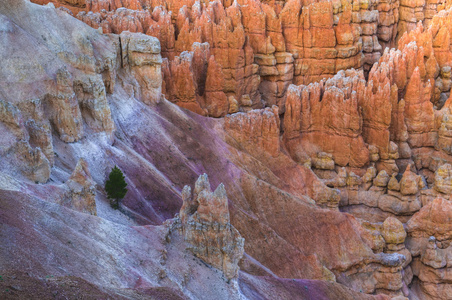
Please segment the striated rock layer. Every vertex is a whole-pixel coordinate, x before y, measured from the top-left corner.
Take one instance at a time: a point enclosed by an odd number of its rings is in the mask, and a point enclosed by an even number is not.
[[[373,262],[372,273],[376,276],[379,266],[389,266],[391,260],[386,255],[375,256],[361,236],[356,218],[337,212],[338,192],[327,187],[306,167],[298,165],[276,147],[263,140],[278,141],[280,120],[278,109],[244,113],[243,119],[268,118],[261,126],[262,138],[256,141],[257,149],[251,145],[241,149],[232,141],[243,139],[231,120],[230,129],[225,129],[225,119],[205,118],[182,110],[158,95],[162,83],[159,44],[156,39],[139,33],[102,34],[60,10],[19,1],[9,6],[0,6],[1,29],[2,43],[1,94],[3,98],[1,126],[7,137],[0,141],[2,156],[0,174],[1,237],[0,256],[12,259],[0,260],[0,268],[7,274],[23,272],[34,278],[74,276],[113,293],[128,293],[132,299],[143,290],[153,294],[157,288],[192,299],[242,299],[245,292],[251,298],[264,288],[288,298],[295,298],[303,288],[305,296],[335,295],[349,299],[359,297],[359,293],[336,283],[301,280],[292,282],[281,278],[329,279],[357,287],[367,274],[353,269],[365,262]],[[103,187],[113,165],[118,165],[125,174],[129,190],[118,211],[110,208]],[[212,193],[203,177],[192,195],[182,188],[204,173],[210,173],[210,183],[219,187]],[[171,231],[171,224],[163,222],[182,210],[189,209],[188,215],[181,214],[182,234]],[[25,159],[16,149],[22,144],[33,153],[40,153],[40,160]],[[305,243],[319,226],[324,232],[317,243]],[[214,78],[206,80],[205,91],[215,93],[219,88]],[[18,296],[19,289],[1,289],[2,297]],[[283,221],[307,226],[301,235],[294,226],[286,226]],[[344,255],[340,247],[323,248],[325,244],[343,245],[352,251]],[[267,161],[259,161],[255,151],[269,152]],[[381,279],[376,278],[367,291],[374,292]],[[206,68],[215,74],[220,69],[213,63]],[[197,202],[196,212],[188,205],[183,202]],[[316,202],[333,210],[317,208]],[[356,276],[344,277],[350,269]],[[30,55],[25,49],[33,49],[35,55]],[[362,295],[365,300],[375,297]]]
[[[237,109],[246,110],[250,106],[254,108],[276,105],[280,106],[280,113],[284,113],[287,90],[290,84],[307,84],[331,77],[339,71],[351,68],[363,69],[367,75],[375,61],[379,60],[386,47],[393,48],[404,33],[415,30],[417,22],[423,22],[425,26],[431,25],[435,13],[447,7],[445,0],[424,2],[402,1],[318,1],[308,2],[300,0],[280,1],[236,0],[197,1],[89,0],[80,1],[46,0],[32,0],[40,4],[51,3],[95,28],[101,28],[104,33],[139,32],[156,37],[161,41],[163,57],[169,60],[162,65],[166,88],[164,92],[168,99],[183,107],[203,115],[218,117]],[[214,78],[215,86],[205,89],[208,78]],[[191,74],[192,79],[186,81],[185,74]],[[213,59],[216,67],[207,68],[208,64],[213,65]]]
[[[451,12],[448,2],[372,1],[260,1],[256,0],[218,1],[58,0],[44,7],[21,0],[0,8],[0,60],[0,127],[3,137],[0,142],[0,217],[3,225],[0,245],[1,257],[15,257],[7,262],[0,261],[1,269],[18,269],[38,277],[53,273],[61,277],[72,274],[103,288],[133,290],[161,287],[193,299],[286,298],[306,297],[336,299],[378,298],[445,299],[451,294],[450,267],[450,194],[452,190],[451,75]],[[110,210],[103,187],[110,168],[117,164],[125,173],[129,191],[118,211]],[[193,192],[187,186],[196,182]],[[212,193],[210,183],[218,188]]]

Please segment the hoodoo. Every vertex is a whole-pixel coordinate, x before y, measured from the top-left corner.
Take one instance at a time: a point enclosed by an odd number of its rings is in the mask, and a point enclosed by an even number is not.
[[[452,39],[452,2],[448,0],[279,0],[0,0],[0,299],[50,299],[57,298],[134,299],[451,299],[452,292]],[[122,179],[106,183],[113,168]],[[109,205],[113,191],[122,190],[113,206]]]

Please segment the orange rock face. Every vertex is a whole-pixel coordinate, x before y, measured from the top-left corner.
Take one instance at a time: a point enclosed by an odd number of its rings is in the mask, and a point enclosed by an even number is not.
[[[341,73],[328,81],[298,87],[292,86],[289,92],[287,100],[287,110],[284,121],[284,138],[293,158],[297,158],[304,155],[296,152],[301,148],[306,152],[308,156],[312,156],[318,152],[324,152],[331,153],[336,164],[342,166],[363,167],[369,162],[369,152],[361,135],[362,127],[362,120],[358,110],[358,101],[357,93],[351,93],[351,87],[355,86],[362,91],[365,84],[363,79],[358,73],[351,75],[355,77],[344,79],[345,73]],[[337,88],[338,84],[348,84],[350,88],[347,93]],[[349,146],[344,147],[344,143]]]
[[[76,161],[89,143],[96,144],[87,153],[92,156],[103,154],[105,164],[120,160],[133,177],[133,196],[123,204],[139,222],[159,224],[180,211],[177,221],[193,254],[223,272],[227,280],[239,280],[239,266],[248,275],[332,280],[362,292],[417,299],[447,299],[452,292],[450,219],[452,182],[452,54],[451,50],[452,14],[448,0],[302,1],[217,0],[213,1],[177,0],[34,0],[55,17],[71,20],[85,29],[59,38],[38,33],[20,35],[14,21],[4,20],[0,33],[13,47],[0,45],[4,57],[1,80],[0,123],[3,135],[0,166],[22,180],[44,183],[56,177],[66,182],[55,188],[66,206],[89,214],[96,214],[94,184],[102,175],[96,163],[89,163],[96,173],[91,177],[86,160]],[[206,176],[200,176],[193,191],[183,186],[208,170],[214,183],[225,182],[212,192]],[[38,49],[39,57],[14,56],[27,46]],[[194,113],[181,111],[166,100]],[[96,29],[89,28],[66,12]],[[133,157],[132,162],[125,162],[123,157]]]
[[[353,2],[304,2],[300,0],[280,1],[266,1],[253,0],[200,2],[192,0],[183,1],[94,0],[69,2],[65,1],[53,1],[58,5],[69,7],[78,18],[96,28],[101,27],[105,33],[119,33],[123,31],[140,32],[157,37],[161,41],[162,55],[172,61],[184,51],[192,51],[193,43],[208,43],[212,54],[222,69],[225,79],[223,90],[227,98],[235,99],[239,108],[249,106],[248,98],[253,108],[276,105],[280,108],[280,113],[284,113],[287,90],[290,84],[306,84],[331,77],[339,71],[351,68],[362,68],[368,74],[374,62],[378,61],[385,48],[396,46],[396,40],[402,39],[404,32],[416,31],[416,23],[424,20],[424,25],[437,24],[433,17],[444,6],[436,1],[428,2],[425,9],[421,9],[420,3],[391,1],[377,2],[373,1],[360,4]],[[204,95],[202,90],[199,95],[211,104],[219,94]],[[199,106],[182,104],[182,106],[200,113]],[[219,106],[224,106],[225,96],[221,96]],[[448,56],[442,53],[440,61],[445,62]],[[211,116],[223,116],[218,111]],[[446,33],[444,29],[439,34],[445,37]],[[210,56],[203,61],[209,62]],[[435,64],[431,60],[430,67]]]
[[[31,1],[31,2],[42,5],[49,5],[47,4],[53,5],[58,8],[75,15],[80,12],[86,10],[86,0],[35,0]]]
[[[291,84],[306,84],[331,77],[339,71],[351,68],[363,68],[367,73],[379,58],[385,46],[394,46],[397,34],[401,37],[403,33],[415,29],[401,25],[397,32],[399,20],[399,3],[394,1],[359,4],[352,2],[312,2],[306,3],[300,0],[280,1],[264,1],[254,0],[199,2],[193,0],[183,1],[91,0],[81,3],[67,3],[63,1],[53,1],[58,5],[63,5],[72,9],[72,13],[91,26],[97,28],[101,27],[105,33],[119,33],[123,31],[140,32],[160,38],[162,46],[162,55],[172,61],[184,51],[191,51],[193,43],[209,43],[212,54],[223,70],[225,81],[223,90],[227,97],[233,97],[240,107],[249,105],[246,99],[250,99],[253,108],[262,108],[261,98],[265,106],[279,105],[280,113],[284,113],[287,88]],[[199,112],[199,107],[183,105]],[[216,99],[212,93],[206,97]],[[435,10],[431,5],[430,10]],[[223,95],[220,101],[224,101]]]
[[[409,248],[415,259],[412,266],[414,275],[418,277],[418,281],[415,283],[428,299],[447,299],[450,290],[450,286],[447,275],[448,269],[448,258],[450,254],[451,233],[450,222],[452,215],[452,206],[450,201],[441,198],[437,198],[422,208],[419,212],[415,214],[407,224],[407,228],[410,239]]]
[[[451,225],[450,222],[452,210],[452,204],[450,201],[440,198],[438,198],[433,201],[421,209],[407,224],[407,229],[411,236],[416,237],[427,237],[434,236],[441,241],[446,240],[450,240],[452,233],[450,229]]]
[[[253,110],[247,113],[240,113],[229,115],[225,118],[225,130],[237,143],[252,153],[260,154],[260,151],[264,151],[275,157],[279,155],[280,151],[280,145],[279,141],[280,131],[280,123],[278,109],[275,105],[272,109],[268,108],[261,110]]]

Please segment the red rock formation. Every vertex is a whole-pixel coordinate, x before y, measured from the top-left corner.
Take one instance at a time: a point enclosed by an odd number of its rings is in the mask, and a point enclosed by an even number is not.
[[[361,167],[367,164],[369,160],[369,152],[361,135],[361,129],[362,120],[358,110],[358,94],[351,91],[353,87],[363,90],[364,80],[359,73],[353,73],[352,78],[344,78],[345,73],[343,72],[328,81],[298,87],[292,86],[289,90],[286,106],[287,110],[284,121],[284,139],[292,157],[297,158],[303,155],[297,152],[301,144],[304,151],[311,157],[318,152],[324,152],[331,153],[336,164],[343,166]],[[337,88],[344,85],[344,89]],[[348,84],[349,89],[345,89]]]
[[[199,189],[192,195],[186,187],[182,193],[181,223],[186,227],[184,238],[190,243],[195,255],[224,271],[228,279],[236,278],[243,246],[232,222],[247,240],[243,269],[250,273],[333,280],[367,293],[383,293],[393,296],[446,298],[450,289],[448,261],[451,240],[447,233],[449,202],[437,197],[448,197],[452,186],[450,172],[452,131],[451,102],[451,11],[444,11],[432,16],[439,8],[447,6],[440,1],[271,1],[243,0],[231,1],[157,0],[153,1],[123,0],[66,1],[51,1],[99,31],[84,29],[79,33],[71,32],[62,38],[52,38],[55,33],[35,32],[12,39],[18,20],[5,20],[3,33],[14,47],[2,47],[5,67],[0,73],[8,73],[0,82],[1,92],[8,97],[0,108],[1,128],[5,130],[0,167],[8,173],[40,182],[48,181],[53,163],[66,170],[51,173],[59,180],[67,179],[80,155],[63,155],[79,153],[92,144],[89,155],[103,156],[103,163],[118,160],[128,167],[134,186],[131,199],[125,201],[125,207],[142,223],[158,223],[179,211],[178,195],[181,187],[206,169],[212,172],[213,182],[228,184],[228,198],[222,185],[213,193],[204,179],[200,180]],[[80,163],[67,183],[78,210],[94,212],[82,199],[94,202],[93,186],[86,167]],[[25,45],[47,55],[14,59],[30,38],[39,41]],[[113,137],[112,110],[119,128],[114,148],[98,140],[97,136]],[[225,119],[215,120],[186,114],[160,99],[162,93],[173,103],[202,115]],[[72,19],[61,11],[45,8],[54,17]],[[99,178],[98,165],[90,163]],[[408,238],[402,223],[407,223]],[[152,106],[140,105],[135,99]],[[387,46],[399,48],[382,50]]]
[[[111,1],[107,0],[85,0],[79,2],[85,2],[86,4],[86,10],[89,11],[96,12],[100,12],[101,10],[112,11],[122,7],[133,10],[140,10],[143,8],[140,0],[115,0]]]
[[[205,98],[206,108],[209,116],[216,117],[221,117],[226,115],[229,111],[229,103],[226,94],[223,92],[225,83],[224,76],[221,66],[215,60],[214,56],[211,56],[209,60],[206,77],[205,88]]]
[[[167,58],[173,59],[175,55],[175,29],[172,23],[172,14],[166,10],[161,6],[157,6],[152,12],[152,19],[150,22],[149,27],[145,33],[149,35],[153,36],[159,39],[161,46],[162,56]]]
[[[380,45],[395,46],[396,28],[399,24],[399,38],[406,31],[414,30],[415,26],[409,29],[404,25],[407,21],[405,5],[412,5],[402,3],[400,25],[398,2],[374,2],[363,4],[319,2],[306,4],[299,0],[293,0],[277,4],[271,1],[268,5],[257,0],[237,1],[215,1],[208,4],[193,1],[152,1],[145,5],[136,1],[93,1],[88,2],[85,9],[91,13],[81,13],[78,17],[92,26],[103,28],[104,32],[112,32],[119,33],[125,30],[145,33],[158,37],[162,43],[162,54],[171,60],[182,52],[191,50],[193,42],[208,42],[217,62],[222,66],[226,82],[224,91],[228,97],[233,97],[239,106],[248,106],[246,100],[249,94],[254,108],[260,107],[260,93],[266,106],[276,105],[280,106],[280,113],[284,113],[286,92],[290,83],[305,84],[332,76],[340,70],[363,67],[368,72],[373,63],[378,60],[383,49]],[[255,61],[244,45],[246,39],[256,56]],[[428,11],[435,11],[434,4],[429,5]],[[260,84],[258,74],[264,79]],[[434,60],[428,63],[434,67]],[[252,63],[258,63],[259,68]]]
[[[52,4],[55,6],[55,7],[66,10],[70,12],[74,15],[86,9],[86,5],[85,0],[34,0],[30,2],[43,5]]]
[[[407,224],[407,229],[411,237],[422,237],[427,238],[431,236],[435,236],[435,238],[441,241],[446,240],[450,240],[452,236],[451,226],[450,222],[452,210],[452,204],[450,201],[440,198],[439,197],[421,209],[418,213],[413,216]]]
[[[452,167],[450,164],[446,164],[440,167],[439,167],[435,173],[435,179],[433,187],[435,190],[443,194],[448,195],[452,194]]]
[[[383,50],[387,47],[392,48],[396,45],[395,41],[397,34],[397,29],[399,21],[399,9],[400,1],[389,0],[387,1],[379,1],[377,5],[378,15],[378,22],[377,35],[381,46]]]
[[[437,134],[434,130],[434,114],[433,105],[430,101],[430,96],[431,86],[427,82],[427,86],[422,82],[419,68],[416,66],[407,86],[405,98],[405,112],[404,112],[407,129],[409,136],[408,142],[411,147],[415,147],[428,146],[432,147],[436,144],[437,138]]]
[[[413,216],[407,224],[407,230],[410,237],[409,248],[415,259],[412,265],[413,273],[418,279],[415,284],[427,299],[447,299],[450,288],[447,277],[448,267],[447,258],[450,254],[451,229],[450,224],[452,209],[451,201],[438,198],[425,206],[417,213]]]
[[[379,158],[383,160],[389,160],[389,149],[390,135],[389,128],[391,123],[392,111],[392,103],[397,102],[397,86],[392,86],[388,77],[389,67],[380,67],[376,64],[372,69],[369,75],[369,80],[359,104],[362,108],[363,124],[363,136],[366,142],[370,145],[376,146],[378,150]]]
[[[378,7],[388,17],[381,24],[377,24],[379,12],[376,4],[372,3],[355,7],[351,2],[342,4],[326,2],[320,2],[305,4],[298,0],[293,0],[277,4],[273,2],[266,4],[257,0],[227,1],[214,1],[207,4],[193,1],[152,1],[145,5],[136,1],[98,1],[90,0],[86,7],[87,12],[81,13],[77,16],[92,26],[103,28],[104,32],[119,33],[126,30],[133,32],[143,32],[161,39],[163,56],[172,60],[184,51],[190,51],[194,42],[208,42],[217,62],[222,66],[226,82],[224,91],[228,97],[233,97],[239,106],[248,106],[248,96],[254,108],[261,108],[260,95],[266,106],[276,105],[280,106],[280,113],[284,113],[286,93],[289,83],[306,84],[327,77],[331,77],[340,70],[364,67],[367,72],[373,63],[379,59],[382,50],[377,37],[377,28],[382,28],[381,38],[392,45],[395,37],[394,27],[398,19],[398,10],[393,2]],[[259,75],[263,79],[259,84]],[[245,40],[249,41],[249,49]]]
[[[165,64],[163,65],[163,69],[165,84],[165,91],[167,99],[182,107],[186,108],[199,114],[206,115],[206,113],[199,102],[197,91],[197,84],[193,72],[193,52],[184,52],[169,63],[169,65]]]
[[[268,152],[272,156],[277,157],[280,153],[280,145],[279,141],[280,129],[280,122],[279,118],[278,107],[274,106],[273,107],[260,110],[253,110],[247,113],[239,113],[226,116],[224,125],[226,131],[234,140],[239,145],[251,153],[260,156],[262,151]]]

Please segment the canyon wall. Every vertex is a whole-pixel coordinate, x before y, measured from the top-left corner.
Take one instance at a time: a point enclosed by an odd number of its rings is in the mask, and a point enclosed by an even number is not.
[[[412,1],[306,1],[299,0],[279,1],[242,0],[238,1],[198,1],[90,0],[71,3],[64,1],[35,1],[41,4],[50,2],[67,11],[94,28],[102,28],[104,33],[138,32],[157,37],[161,42],[164,61],[162,67],[165,80],[164,93],[169,100],[183,107],[204,115],[219,117],[229,113],[268,106],[279,105],[281,115],[285,110],[285,102],[289,84],[307,84],[331,77],[340,71],[352,68],[363,69],[366,75],[382,55],[386,47],[395,47],[402,35],[415,29],[419,20],[427,27],[436,13],[448,5],[443,1],[427,1],[428,3]],[[189,81],[184,74],[191,74]]]
[[[129,177],[130,194],[122,203],[123,213],[140,225],[158,225],[180,213],[174,222],[182,234],[173,236],[193,255],[222,272],[223,276],[254,296],[256,286],[284,278],[306,278],[340,283],[360,293],[379,294],[379,298],[398,297],[446,299],[451,291],[449,253],[451,249],[448,224],[452,188],[451,75],[452,54],[450,41],[452,12],[447,1],[265,1],[249,0],[221,1],[68,0],[62,1],[32,1],[48,5],[40,11],[49,15],[50,29],[62,20],[72,25],[53,33],[42,28],[35,14],[28,23],[20,22],[20,10],[2,8],[2,35],[7,42],[0,44],[4,67],[0,73],[0,125],[6,137],[0,147],[2,176],[8,179],[5,189],[18,189],[33,197],[55,203],[80,212],[116,220],[102,205],[104,196],[101,187],[108,168],[117,163]],[[200,178],[191,194],[189,187],[204,172],[218,188],[212,193],[207,177]],[[139,268],[140,276],[155,283],[155,278]],[[171,280],[184,285],[192,278],[188,276]],[[162,271],[160,281],[173,276]],[[35,48],[36,55],[21,51]],[[181,110],[166,100],[190,111]]]

